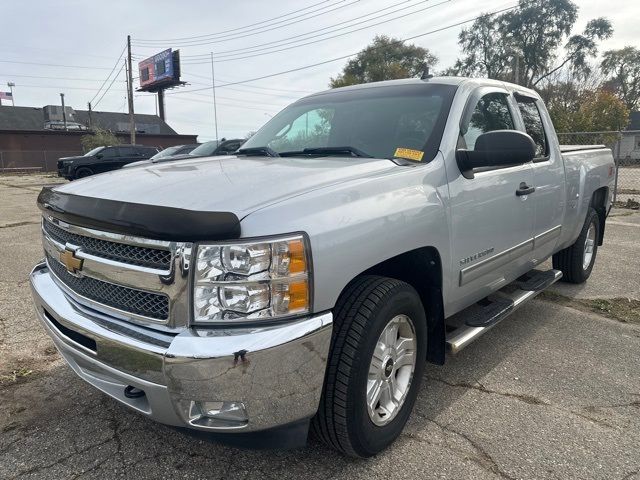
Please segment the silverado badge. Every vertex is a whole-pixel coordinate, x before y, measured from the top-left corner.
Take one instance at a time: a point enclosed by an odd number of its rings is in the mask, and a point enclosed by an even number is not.
[[[74,250],[66,249],[60,253],[60,260],[65,266],[68,272],[75,275],[82,270],[83,263],[83,259],[77,258]]]

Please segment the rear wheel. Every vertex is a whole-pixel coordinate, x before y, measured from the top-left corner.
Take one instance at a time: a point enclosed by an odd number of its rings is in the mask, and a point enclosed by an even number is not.
[[[595,209],[589,208],[585,222],[580,234],[574,244],[567,248],[557,253],[553,256],[553,267],[562,271],[563,275],[562,281],[579,284],[585,282],[591,274],[595,261],[597,253],[600,228],[600,223],[598,214]]]
[[[76,171],[74,177],[76,179],[84,178],[93,175],[94,173],[92,169],[88,167],[79,167]]]
[[[426,320],[423,306],[416,291],[407,283],[383,277],[364,276],[355,280],[342,295],[335,308],[334,329],[323,394],[318,412],[312,423],[315,434],[328,445],[350,456],[369,457],[383,450],[399,436],[413,408],[424,369],[426,354]]]

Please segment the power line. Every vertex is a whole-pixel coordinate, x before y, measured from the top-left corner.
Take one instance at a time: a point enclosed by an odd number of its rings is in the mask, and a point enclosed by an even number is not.
[[[47,79],[60,80],[75,81],[96,82],[103,82],[103,79],[95,79],[64,77],[41,76],[18,74],[11,74],[1,73],[0,75],[9,78],[13,77],[28,78]]]
[[[262,108],[243,105],[233,104],[222,102],[217,102],[217,105],[238,108],[253,110],[264,112],[268,110],[275,110],[271,107]],[[211,101],[197,99],[186,97],[176,97],[176,99],[189,101],[204,104],[209,104],[210,106]],[[283,109],[286,105],[281,106],[277,106],[273,105],[277,109]]]
[[[219,63],[239,60],[281,52],[321,42],[346,35],[347,35],[373,27],[409,16],[419,12],[440,6],[451,1],[452,0],[444,0],[442,2],[424,7],[418,10],[376,23],[355,29],[347,32],[343,32],[336,35],[291,46],[272,50],[267,48],[258,50],[251,54],[242,56],[237,56],[230,58],[225,58],[216,61]],[[197,65],[205,62],[186,62],[187,65]],[[326,33],[308,37],[311,38],[326,35]],[[260,50],[271,50],[258,53],[255,52],[260,52]],[[359,23],[364,23],[371,20],[370,19]],[[286,43],[280,46],[288,45]],[[289,43],[297,43],[296,41]]]
[[[26,88],[38,88],[53,89],[72,90],[95,91],[95,88],[85,87],[74,87],[58,85],[43,85],[21,84],[16,84],[17,87]],[[127,91],[123,89],[121,90],[113,90],[122,92]]]
[[[331,0],[325,0],[300,9],[265,20],[232,29],[211,34],[207,34],[188,37],[184,37],[169,39],[136,39],[136,41],[145,42],[158,42],[163,43],[188,40],[212,36],[213,35],[219,35],[244,29],[276,20],[314,7],[324,3],[327,3]]]
[[[101,70],[110,70],[110,67],[93,67],[73,65],[54,64],[33,62],[14,61],[6,60],[0,60],[0,63],[24,64],[26,65],[49,66],[53,67],[74,68],[90,69]]]
[[[93,97],[89,102],[89,104],[92,103],[99,94],[117,67],[121,60],[123,56],[126,49],[126,45],[125,45],[112,69],[101,85],[100,87]]]
[[[237,35],[233,37],[217,39],[213,39],[209,41],[202,42],[180,43],[173,43],[177,47],[208,45],[226,42],[235,40],[279,29],[321,16],[349,6],[359,2],[361,0],[352,0],[351,2],[343,5],[339,5],[334,8],[321,12],[315,14],[302,19],[276,26],[266,26],[270,28],[260,27],[265,29],[254,31],[249,30],[245,33]],[[138,47],[151,48],[154,46],[142,45],[139,43],[134,44]],[[340,3],[348,0],[340,0]]]
[[[272,107],[283,108],[287,104],[277,104],[265,102],[253,101],[247,101],[246,103],[258,105],[264,105]],[[243,101],[236,98],[217,95],[217,98],[238,102],[242,102]],[[211,99],[212,95],[203,94],[197,93],[193,93],[193,95]],[[182,96],[178,98],[183,98]],[[211,90],[211,87],[208,88]]]
[[[144,44],[154,44],[178,43],[199,41],[217,37],[227,37],[237,35],[231,32],[237,32],[261,25],[263,26],[257,28],[265,28],[263,24],[278,20],[312,8],[327,2],[331,4],[303,14],[274,23],[271,26],[286,22],[318,11],[335,5],[336,3],[331,3],[334,0],[324,0],[321,2],[315,3],[306,7],[265,20],[218,32],[214,33],[209,33],[201,35],[196,35],[189,37],[174,38],[156,39],[155,40],[149,39],[136,38],[134,42]],[[341,3],[347,0],[340,0],[337,3]]]
[[[295,72],[331,63],[358,55],[361,51],[350,54],[319,62],[287,70],[248,79],[220,84],[215,88],[238,85]],[[517,3],[516,5],[497,10],[493,12],[482,14],[478,16],[443,27],[402,39],[379,48],[386,48],[391,44],[401,44],[407,41],[437,33],[469,23],[485,16],[491,16],[518,8]],[[176,94],[194,92],[200,91],[205,89],[194,89],[192,90],[184,90],[172,93]]]
[[[246,94],[248,93],[250,94],[266,96],[271,97],[285,98],[289,99],[294,98],[298,98],[302,95],[294,94],[289,94],[285,95],[276,93],[268,92],[256,91],[239,88],[227,87],[229,90]],[[190,81],[187,83],[190,85],[200,85],[204,86],[208,84],[202,82]],[[313,93],[315,92],[309,91],[305,91],[304,94]]]
[[[338,23],[300,34],[278,40],[268,42],[247,47],[229,50],[216,51],[216,57],[224,57],[234,53],[242,52],[246,53],[248,51],[271,45],[306,36],[352,22],[396,7],[401,4],[405,4],[413,0],[404,0],[390,6],[361,15]],[[423,3],[427,3],[432,0],[423,0],[411,5],[400,8],[392,12],[375,16],[375,17],[350,25],[336,29],[336,31],[348,28],[392,14],[404,10],[415,7]],[[186,55],[181,58],[194,58],[204,57],[205,54],[197,54],[192,55]],[[316,35],[300,40],[302,41],[322,35]],[[419,13],[421,10],[417,11],[409,14]],[[278,47],[288,44],[284,42],[282,45],[278,45]],[[334,32],[328,32],[324,34],[333,33]]]
[[[250,88],[254,89],[272,91],[287,92],[310,93],[314,93],[314,91],[305,90],[285,89],[279,89],[275,88],[263,87],[251,85],[244,85],[245,88]],[[211,77],[209,77],[202,75],[195,74],[190,72],[188,73],[183,71],[182,69],[182,73],[188,76],[192,76],[204,79],[211,81]],[[223,82],[228,82],[230,81],[219,79]],[[241,89],[237,91],[242,91]]]
[[[102,100],[108,91],[109,91],[115,80],[122,71],[124,67],[124,63],[123,63],[118,72],[113,78],[111,82],[107,88],[104,91],[101,96],[96,102],[93,106],[93,108],[96,108]]]

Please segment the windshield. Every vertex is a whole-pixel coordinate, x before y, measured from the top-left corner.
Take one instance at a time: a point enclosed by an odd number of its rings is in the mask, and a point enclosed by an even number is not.
[[[411,152],[422,155],[409,155],[413,159],[418,156],[424,161],[431,161],[437,152],[456,86],[424,84],[380,86],[351,90],[335,90],[305,98],[286,108],[266,124],[242,146],[242,150],[253,148],[267,147],[276,153],[301,152],[305,149],[319,149],[318,154],[330,152],[326,148],[334,148],[333,154],[349,155],[343,147],[348,147],[359,154],[379,158],[389,158],[406,155],[397,152]]]
[[[202,144],[191,151],[189,155],[200,156],[207,156],[212,155],[215,151],[218,145],[218,141],[211,141]]]
[[[98,147],[91,150],[85,154],[83,155],[86,156],[92,156],[96,154],[105,148],[104,146],[100,146],[102,147]]]
[[[174,147],[169,147],[156,154],[149,158],[152,160],[163,158],[173,155],[183,146],[172,146]]]

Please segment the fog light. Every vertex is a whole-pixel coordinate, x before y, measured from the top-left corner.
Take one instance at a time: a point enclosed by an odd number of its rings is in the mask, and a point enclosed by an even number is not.
[[[192,401],[189,410],[189,423],[202,427],[217,428],[240,428],[248,425],[248,418],[245,406],[242,402],[216,401],[202,402]]]

